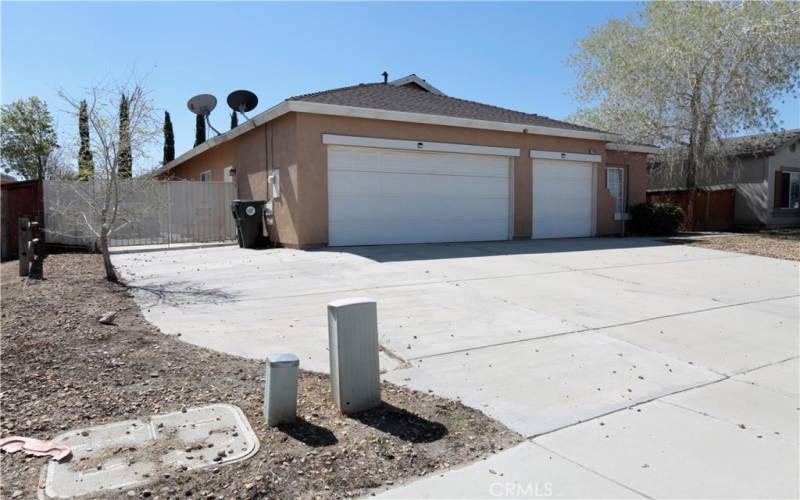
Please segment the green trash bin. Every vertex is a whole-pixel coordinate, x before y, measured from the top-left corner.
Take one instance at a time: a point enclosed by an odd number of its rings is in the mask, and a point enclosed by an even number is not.
[[[263,239],[262,217],[265,201],[259,200],[233,200],[231,204],[232,213],[236,224],[237,234],[239,246],[243,248],[253,248],[259,246]]]

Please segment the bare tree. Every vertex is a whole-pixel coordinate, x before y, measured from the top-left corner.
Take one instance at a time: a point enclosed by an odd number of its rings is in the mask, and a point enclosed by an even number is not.
[[[51,208],[60,215],[75,220],[83,225],[96,239],[96,244],[102,254],[106,277],[109,281],[118,281],[117,275],[109,255],[109,241],[112,234],[145,215],[145,211],[158,209],[158,207],[127,203],[122,211],[125,198],[147,189],[153,181],[145,177],[121,180],[121,176],[130,176],[125,170],[129,154],[139,157],[146,157],[146,147],[158,138],[159,129],[150,97],[142,82],[137,80],[122,84],[94,86],[87,91],[85,108],[91,135],[91,149],[94,159],[94,180],[73,183],[76,203],[63,204]],[[80,114],[82,98],[75,98],[62,91],[60,95],[67,103],[76,117]],[[127,113],[128,133],[121,133],[119,108],[122,95],[127,103]],[[131,210],[132,205],[140,210]]]

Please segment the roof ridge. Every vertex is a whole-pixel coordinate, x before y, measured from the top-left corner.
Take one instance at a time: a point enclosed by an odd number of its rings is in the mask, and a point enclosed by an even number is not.
[[[355,88],[372,86],[379,85],[383,85],[383,82],[372,82],[362,83],[336,88],[302,94],[289,97],[284,100],[297,100],[302,98],[323,95],[339,91],[348,90]]]

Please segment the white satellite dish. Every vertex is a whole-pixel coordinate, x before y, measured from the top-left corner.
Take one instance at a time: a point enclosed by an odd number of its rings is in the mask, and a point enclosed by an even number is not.
[[[213,95],[207,94],[200,94],[189,99],[187,106],[190,111],[196,114],[207,117],[216,106],[217,100]]]

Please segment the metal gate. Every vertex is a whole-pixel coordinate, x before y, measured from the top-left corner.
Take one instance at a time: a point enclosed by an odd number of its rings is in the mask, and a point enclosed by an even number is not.
[[[153,245],[167,245],[181,243],[197,243],[230,241],[235,239],[235,227],[229,206],[235,195],[235,184],[228,182],[163,181],[144,179],[119,180],[119,201],[118,220],[113,223],[109,246]],[[108,187],[103,181],[44,181],[44,218],[49,243],[82,246],[93,246],[99,230],[100,213]]]

